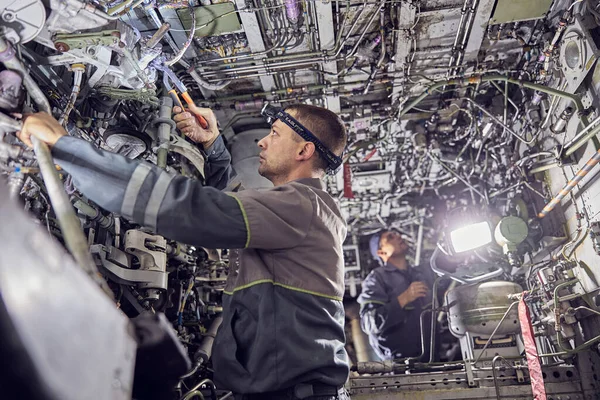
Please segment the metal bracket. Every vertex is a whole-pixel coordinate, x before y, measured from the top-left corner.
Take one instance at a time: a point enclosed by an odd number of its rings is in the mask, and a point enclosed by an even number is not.
[[[167,286],[167,278],[168,274],[164,271],[133,270],[131,269],[122,267],[108,260],[107,257],[109,250],[112,254],[112,247],[110,251],[107,247],[100,245],[94,245],[90,247],[90,253],[99,255],[101,266],[105,272],[106,272],[110,279],[119,284],[134,285],[139,285],[140,287],[147,288],[162,289],[166,290]]]
[[[472,367],[472,365],[469,361],[465,363],[465,368],[468,386],[471,387],[476,387],[477,385],[474,379],[474,375]]]
[[[102,86],[97,89],[96,93],[118,100],[134,100],[138,101],[142,103],[146,103],[158,106],[160,101],[156,95],[156,91],[151,89],[145,89],[145,88],[137,90],[122,89],[118,89],[107,86]]]
[[[125,250],[127,253],[135,255],[140,260],[140,270],[166,271],[166,252],[167,243],[163,236],[156,235],[151,235],[138,230],[128,230],[125,235]]]
[[[108,30],[96,33],[74,34],[56,34],[53,39],[55,47],[59,52],[65,52],[74,49],[83,49],[92,46],[105,46],[110,47],[114,46],[117,47],[119,46],[121,34],[118,30]]]
[[[194,166],[198,171],[203,179],[205,179],[205,175],[204,170],[205,161],[204,157],[200,151],[180,137],[171,134],[170,138],[169,151],[171,151],[180,154],[189,160]]]

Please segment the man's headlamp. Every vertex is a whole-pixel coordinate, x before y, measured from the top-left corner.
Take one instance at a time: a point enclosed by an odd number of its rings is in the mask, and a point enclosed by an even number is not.
[[[342,163],[342,158],[336,155],[332,152],[312,133],[289,114],[285,112],[282,108],[271,105],[267,102],[262,109],[261,114],[266,120],[271,125],[278,119],[290,127],[305,140],[313,143],[316,149],[319,153],[326,161],[328,165],[326,172],[333,175],[338,171]]]

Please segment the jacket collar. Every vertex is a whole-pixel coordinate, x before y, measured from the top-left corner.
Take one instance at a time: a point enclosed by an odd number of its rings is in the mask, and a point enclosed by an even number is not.
[[[295,182],[299,183],[319,189],[324,190],[325,188],[324,182],[321,179],[317,178],[301,178],[293,181],[291,182]]]
[[[403,273],[411,273],[409,272],[413,270],[413,267],[409,265],[407,269],[408,270],[401,270],[397,268],[397,267],[390,263],[385,263],[383,266],[384,270],[392,272],[395,271],[399,271]]]

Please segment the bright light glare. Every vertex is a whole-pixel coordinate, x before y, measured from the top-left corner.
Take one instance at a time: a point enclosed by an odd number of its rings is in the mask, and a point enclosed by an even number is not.
[[[480,247],[489,243],[492,241],[492,233],[489,224],[485,221],[470,225],[454,230],[450,234],[452,245],[456,253],[459,253],[467,251]]]

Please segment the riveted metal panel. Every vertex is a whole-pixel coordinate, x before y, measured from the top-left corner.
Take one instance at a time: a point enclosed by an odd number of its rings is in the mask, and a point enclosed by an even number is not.
[[[496,24],[520,21],[536,19],[544,17],[554,0],[498,0],[494,13],[490,22],[490,24]]]

